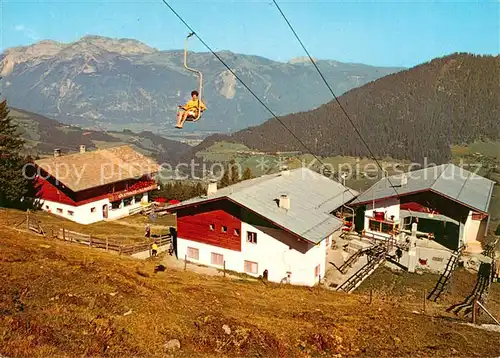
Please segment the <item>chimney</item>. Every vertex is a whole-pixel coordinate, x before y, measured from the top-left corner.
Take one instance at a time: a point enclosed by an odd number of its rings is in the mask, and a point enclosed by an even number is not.
[[[211,181],[208,185],[207,192],[207,196],[209,196],[213,195],[217,193],[217,182],[215,181]]]
[[[407,185],[408,181],[407,175],[406,174],[402,174],[401,183],[402,186]]]
[[[55,149],[54,150],[54,157],[59,157],[61,154],[61,149],[57,148]]]
[[[282,175],[289,175],[290,173],[289,167],[286,165],[281,165],[279,168],[281,176]]]
[[[290,199],[287,194],[284,194],[280,195],[279,203],[279,207],[285,209],[285,210],[289,210],[290,208]]]
[[[80,153],[85,153],[86,152],[86,148],[85,145],[80,145]]]

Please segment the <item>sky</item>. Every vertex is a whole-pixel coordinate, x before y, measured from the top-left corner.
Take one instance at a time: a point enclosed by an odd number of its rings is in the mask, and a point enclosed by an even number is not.
[[[277,1],[313,57],[380,66],[396,66],[409,67],[456,52],[467,52],[498,55],[500,50],[500,2],[495,0],[457,1],[363,1],[341,0]],[[133,38],[161,50],[180,49],[184,47],[184,40],[189,31],[160,0],[85,0],[0,0],[0,47],[2,51],[11,47],[31,44],[44,39],[72,42],[86,35],[97,35],[121,38]],[[206,43],[215,50],[227,50],[237,53],[252,54],[280,61],[306,55],[271,0],[216,0],[182,1],[176,0],[169,2]],[[192,51],[208,51],[198,40],[192,39]]]

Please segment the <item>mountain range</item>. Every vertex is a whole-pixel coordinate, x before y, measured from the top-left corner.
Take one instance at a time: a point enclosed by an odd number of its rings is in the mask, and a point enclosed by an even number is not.
[[[256,150],[273,152],[298,150],[304,152],[310,151],[316,155],[325,156],[346,155],[360,157],[390,157],[400,159],[411,159],[419,163],[425,162],[445,163],[451,158],[451,146],[471,143],[477,141],[500,140],[500,56],[482,56],[463,53],[457,53],[422,64],[410,69],[389,75],[349,91],[337,99],[349,116],[347,117],[335,100],[310,111],[283,116],[279,121],[272,119],[260,125],[241,130],[231,135],[218,134],[207,137],[194,151],[207,148],[217,141],[237,142]]]
[[[191,90],[197,88],[197,78],[183,68],[183,50],[160,51],[135,40],[127,39],[114,39],[96,36],[86,36],[72,43],[61,43],[45,40],[29,46],[8,49],[0,55],[0,74],[3,78],[3,95],[7,97],[10,106],[23,109],[56,119],[60,122],[92,129],[122,129],[162,131],[172,131],[178,105],[187,100]],[[312,65],[303,58],[292,59],[287,63],[273,61],[262,57],[238,54],[224,51],[217,53],[278,116],[313,109],[329,101],[330,95]],[[186,126],[186,130],[229,132],[260,124],[271,116],[258,102],[211,53],[195,53],[189,52],[188,62],[190,66],[202,70],[204,77],[203,99],[209,108],[201,121]],[[403,70],[402,68],[385,68],[326,60],[319,60],[318,65],[336,93],[340,94],[389,74]]]

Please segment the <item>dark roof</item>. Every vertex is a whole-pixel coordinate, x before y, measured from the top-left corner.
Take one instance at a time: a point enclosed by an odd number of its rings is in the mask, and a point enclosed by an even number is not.
[[[431,191],[457,202],[479,212],[487,213],[495,182],[485,178],[452,164],[445,164],[443,165],[430,167],[423,169],[396,175],[382,179],[360,195],[353,201],[352,205],[358,205],[398,196],[402,196],[425,191]],[[391,187],[392,184],[395,188]]]

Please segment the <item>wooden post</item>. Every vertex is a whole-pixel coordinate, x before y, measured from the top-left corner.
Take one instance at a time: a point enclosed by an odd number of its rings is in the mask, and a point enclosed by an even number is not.
[[[93,247],[92,246],[92,235],[89,235],[89,248]]]
[[[65,229],[66,228],[62,227],[62,233],[63,241],[67,240],[66,239],[65,234]]]
[[[26,221],[27,223],[27,228],[29,231],[30,223],[30,211],[28,208],[27,213]]]
[[[226,263],[224,259],[223,266],[223,276],[226,277]]]
[[[370,306],[372,304],[373,296],[373,289],[370,289],[369,302]]]
[[[472,323],[475,324],[476,324],[477,318],[477,312],[478,308],[477,301],[477,297],[478,296],[474,297],[472,311]]]
[[[120,245],[119,248],[119,254],[121,257],[122,253],[122,245]]]
[[[187,254],[185,255],[184,266],[184,271],[186,271],[187,267]]]
[[[424,314],[426,310],[426,300],[427,294],[426,296],[426,291],[424,288],[423,293],[423,310]]]
[[[106,239],[106,251],[108,251],[109,244],[108,239],[107,237]]]

